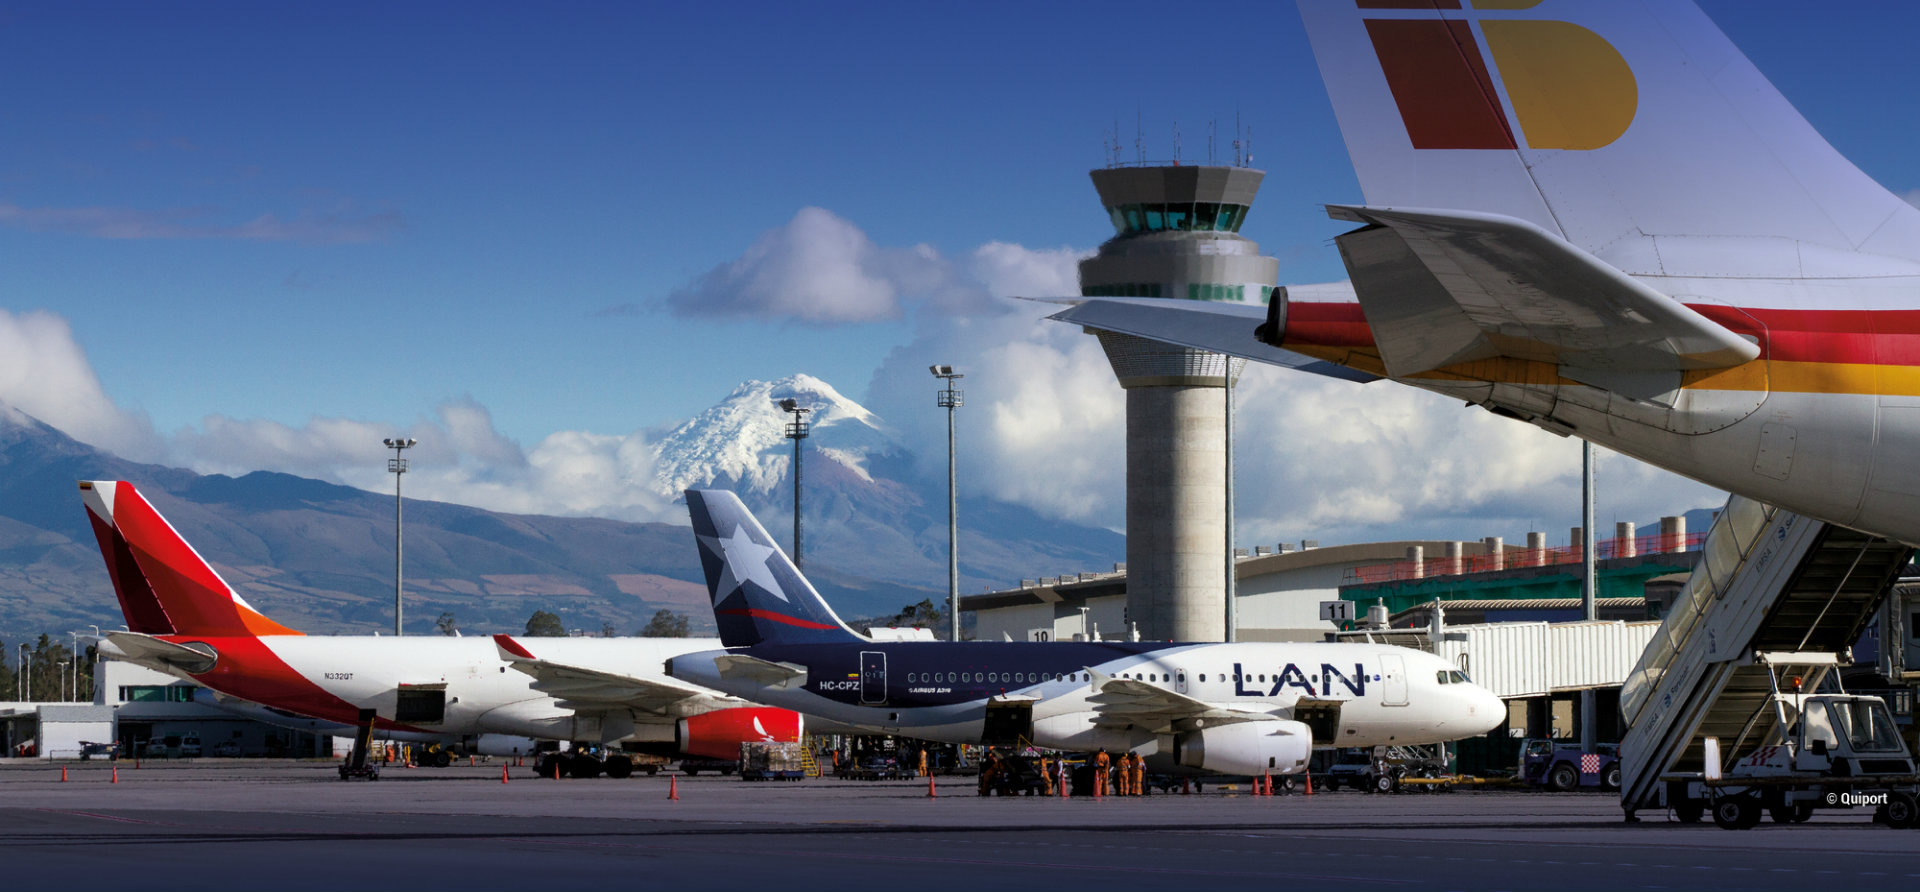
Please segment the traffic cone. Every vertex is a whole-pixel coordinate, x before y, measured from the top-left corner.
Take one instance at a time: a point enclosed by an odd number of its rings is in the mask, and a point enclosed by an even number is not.
[[[474,755],[470,754],[469,759],[469,766],[474,767],[477,763]]]
[[[554,779],[558,781],[561,777],[560,760],[554,759],[551,763]]]
[[[1263,773],[1263,777],[1259,784],[1259,788],[1258,795],[1269,797],[1273,795],[1273,782],[1270,773]]]
[[[677,794],[677,776],[670,776],[670,790],[668,800],[673,801],[678,801],[680,797]]]
[[[935,779],[930,772],[927,777],[928,783],[927,798],[937,798],[937,793],[935,785]]]
[[[61,782],[68,782],[68,777],[67,766],[63,764],[61,767]]]
[[[111,770],[110,783],[114,784],[118,784],[118,774],[117,765]]]
[[[1070,774],[1063,764],[1058,773],[1058,798],[1070,798]]]
[[[509,767],[503,764],[501,779],[501,783],[505,784],[509,783]]]
[[[1310,772],[1305,775],[1304,795],[1309,796],[1314,795],[1314,793],[1311,776]]]

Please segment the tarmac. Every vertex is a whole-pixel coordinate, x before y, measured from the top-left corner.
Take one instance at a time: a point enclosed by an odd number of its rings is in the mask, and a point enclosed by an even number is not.
[[[549,780],[495,763],[439,769],[390,767],[377,782],[339,780],[333,762],[210,760],[145,764],[92,762],[52,763],[42,760],[0,760],[0,850],[15,887],[292,890],[358,887],[477,890],[569,886],[663,889],[1157,889],[1193,886],[1340,889],[1920,889],[1920,832],[1873,825],[1870,810],[1821,811],[1808,823],[1727,832],[1709,823],[1682,825],[1653,812],[1629,825],[1609,794],[1490,791],[1381,795],[1352,792],[1264,797],[1211,785],[1204,794],[1092,799],[978,797],[971,778],[940,778],[930,799],[925,781],[749,782],[711,775]]]

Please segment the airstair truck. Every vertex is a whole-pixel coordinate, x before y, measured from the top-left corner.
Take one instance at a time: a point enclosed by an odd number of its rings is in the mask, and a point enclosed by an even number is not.
[[[1758,824],[1764,812],[1780,823],[1807,821],[1816,809],[1875,809],[1875,818],[1895,827],[1920,826],[1920,777],[1886,705],[1880,698],[1847,694],[1840,688],[1835,653],[1755,653],[1753,661],[1767,668],[1771,693],[1726,752],[1735,757],[1731,765],[1724,764],[1718,739],[1708,739],[1702,773],[1665,775],[1667,802],[1681,822],[1698,822],[1705,811],[1724,829],[1748,829]],[[1823,683],[1832,680],[1831,691],[1815,693]]]

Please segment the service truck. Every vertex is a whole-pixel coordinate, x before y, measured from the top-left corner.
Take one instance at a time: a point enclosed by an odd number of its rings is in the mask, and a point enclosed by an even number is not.
[[[1520,782],[1537,786],[1545,786],[1560,792],[1574,791],[1583,787],[1619,790],[1621,782],[1621,771],[1617,743],[1598,743],[1592,753],[1586,752],[1580,744],[1543,739],[1524,740],[1515,776]]]
[[[1780,823],[1807,821],[1816,809],[1874,809],[1875,819],[1897,828],[1920,824],[1920,777],[1886,703],[1878,697],[1846,694],[1838,678],[1839,656],[1831,653],[1783,652],[1755,654],[1755,664],[1767,666],[1770,692],[1740,738],[1724,751],[1737,757],[1726,765],[1718,738],[1705,738],[1703,772],[1664,775],[1666,803],[1681,822],[1692,823],[1709,813],[1717,825],[1731,830],[1755,827],[1765,813]],[[1751,749],[1745,749],[1747,733],[1760,726],[1767,728]]]

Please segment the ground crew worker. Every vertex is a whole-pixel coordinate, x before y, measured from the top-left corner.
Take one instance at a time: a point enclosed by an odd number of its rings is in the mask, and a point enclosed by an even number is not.
[[[1132,765],[1133,773],[1131,781],[1132,795],[1139,796],[1146,796],[1145,781],[1145,764],[1144,757],[1138,754],[1132,754]]]
[[[1136,755],[1130,751],[1123,755],[1120,766],[1120,770],[1122,774],[1124,790],[1123,795],[1132,796],[1139,795],[1134,783],[1135,779],[1134,768]]]
[[[927,749],[923,747],[918,751],[918,771],[920,776],[925,777],[930,777],[931,773],[929,769]]]
[[[1054,791],[1052,775],[1052,760],[1044,754],[1039,757],[1038,768],[1041,784],[1041,796],[1052,796]]]
[[[1100,748],[1094,758],[1094,795],[1102,797],[1106,794],[1111,763],[1111,759],[1105,749]]]
[[[989,795],[1001,769],[1000,757],[996,751],[989,750],[987,755],[981,766],[978,783],[978,795],[983,796]]]

